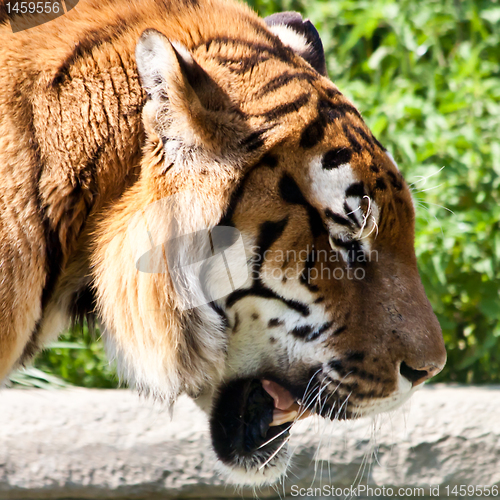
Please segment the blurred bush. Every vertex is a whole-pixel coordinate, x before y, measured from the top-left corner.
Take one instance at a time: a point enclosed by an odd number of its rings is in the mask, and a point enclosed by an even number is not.
[[[97,388],[117,388],[119,384],[114,363],[109,361],[104,351],[101,341],[89,332],[87,324],[82,327],[78,326],[65,333],[35,358],[34,365],[13,373],[10,377],[11,385],[42,388],[57,387],[64,387],[70,385]]]
[[[298,10],[311,19],[320,32],[325,47],[330,78],[354,101],[375,134],[392,153],[413,189],[417,207],[417,226],[416,245],[421,273],[428,295],[442,325],[449,356],[448,365],[437,380],[482,383],[500,381],[500,274],[499,270],[500,254],[500,4],[498,0],[306,0],[248,0],[262,17],[281,10]],[[100,347],[86,335],[82,336],[70,334],[37,359],[36,367],[79,385],[102,387],[114,385],[116,381]]]

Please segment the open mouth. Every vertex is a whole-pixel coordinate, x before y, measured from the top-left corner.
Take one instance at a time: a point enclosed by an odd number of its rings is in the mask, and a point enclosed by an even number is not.
[[[289,436],[290,429],[296,420],[308,416],[309,412],[303,409],[289,391],[277,383],[269,380],[251,379],[240,379],[229,383],[222,388],[214,405],[210,421],[211,434],[213,447],[220,460],[227,465],[257,468],[263,467],[270,463],[283,447]]]
[[[227,467],[226,472],[240,484],[267,484],[275,482],[287,469],[290,459],[287,443],[290,436],[290,430],[296,421],[314,414],[329,420],[341,420],[359,417],[358,412],[353,412],[351,401],[353,394],[353,386],[344,388],[339,381],[319,376],[317,368],[311,373],[301,377],[302,382],[292,383],[271,376],[263,378],[244,378],[231,381],[221,387],[212,407],[210,422],[212,445],[221,463]]]

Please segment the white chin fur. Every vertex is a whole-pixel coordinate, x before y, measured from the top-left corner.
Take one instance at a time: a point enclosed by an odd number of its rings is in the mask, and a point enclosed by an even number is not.
[[[290,463],[291,458],[289,453],[288,446],[284,446],[282,450],[263,468],[259,469],[260,465],[250,468],[240,466],[236,467],[232,467],[225,464],[217,460],[216,468],[230,483],[241,486],[246,485],[260,487],[274,484],[284,475]]]

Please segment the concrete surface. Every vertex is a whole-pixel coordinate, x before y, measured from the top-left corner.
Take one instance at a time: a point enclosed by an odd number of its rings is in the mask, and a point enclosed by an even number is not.
[[[75,499],[254,498],[252,489],[238,490],[217,473],[215,456],[211,450],[206,418],[188,398],[181,398],[176,406],[172,421],[163,407],[144,400],[128,390],[111,391],[78,389],[46,391],[5,389],[0,392],[0,500]],[[314,419],[305,420],[295,427],[291,444],[296,456],[284,486],[259,490],[260,498],[336,498],[335,489],[356,486],[385,487],[386,491],[355,491],[354,497],[423,497],[420,491],[397,492],[400,487],[423,487],[427,498],[459,498],[450,492],[454,485],[500,485],[500,387],[460,387],[439,385],[426,387],[415,395],[403,410],[372,419],[326,424]],[[466,498],[480,497],[469,490]],[[323,489],[307,490],[310,486]]]

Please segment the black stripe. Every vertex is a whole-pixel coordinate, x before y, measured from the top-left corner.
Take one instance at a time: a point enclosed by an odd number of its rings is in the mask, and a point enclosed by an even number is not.
[[[38,345],[38,338],[40,334],[41,320],[40,318],[36,323],[33,331],[28,341],[24,347],[23,351],[19,359],[20,366],[25,366],[27,362],[31,360],[40,349]]]
[[[356,240],[351,240],[348,245],[344,246],[344,248],[347,254],[347,264],[352,267],[355,263],[359,266],[363,266],[366,262],[366,257],[360,243]]]
[[[41,216],[45,245],[45,268],[46,276],[41,298],[41,304],[42,314],[49,301],[52,296],[55,286],[62,269],[63,251],[59,237],[57,228],[52,226],[47,213],[47,208],[43,202],[41,192],[41,178],[45,167],[42,162],[39,153],[38,144],[35,138],[34,130],[31,130],[31,142],[34,146],[35,163],[37,166],[37,171],[35,184],[36,194],[35,193],[38,212]]]
[[[78,42],[74,44],[72,51],[60,65],[51,81],[51,86],[56,86],[63,82],[66,77],[71,66],[78,60],[91,53],[96,46],[111,42],[121,36],[128,28],[131,24],[129,20],[119,19],[112,25],[106,25],[101,29],[91,30],[82,34]]]
[[[320,214],[317,209],[307,202],[299,187],[293,178],[286,173],[282,178],[279,185],[280,193],[284,201],[288,203],[301,205],[305,207],[308,213],[309,223],[313,237],[316,238],[323,234],[327,233]]]
[[[278,159],[273,155],[268,153],[263,156],[260,161],[264,165],[273,169],[278,165]]]
[[[252,260],[253,274],[257,274],[258,278],[255,278],[251,288],[236,290],[229,295],[226,300],[226,307],[228,308],[232,306],[237,302],[249,296],[253,296],[278,300],[283,303],[288,307],[298,312],[304,316],[308,316],[310,311],[307,305],[294,300],[285,299],[263,284],[260,278],[260,271],[264,262],[264,257],[265,253],[282,234],[288,222],[288,217],[277,222],[267,221],[261,225],[257,242],[258,253]]]
[[[310,283],[310,271],[314,268],[315,264],[314,249],[308,255],[307,259],[305,263],[304,268],[300,276],[300,283],[308,288],[312,292],[314,293],[318,291],[319,287]]]
[[[300,146],[304,149],[310,149],[317,145],[324,138],[325,132],[326,123],[323,117],[319,115],[313,122],[309,123],[303,131],[301,135],[300,142]]]
[[[333,243],[337,246],[344,249],[346,251],[347,255],[348,264],[351,265],[355,263],[358,264],[362,264],[366,263],[366,258],[361,246],[360,242],[356,240],[351,240],[345,241],[338,238],[332,237]]]
[[[348,361],[357,361],[361,362],[363,361],[365,357],[365,353],[364,353],[360,351],[349,351],[345,353],[345,360]]]
[[[331,360],[328,364],[328,366],[334,370],[341,376],[345,375],[346,372],[344,367],[343,366],[341,361],[339,360],[333,359],[335,360]]]
[[[347,325],[345,325],[340,327],[339,327],[330,335],[335,336],[342,334],[345,331],[347,330]]]
[[[362,119],[361,115],[357,109],[352,105],[348,103],[344,102],[345,103],[340,103],[335,105],[336,110],[341,113],[345,116],[346,114],[350,113],[354,115],[360,119]]]
[[[342,95],[340,91],[338,89],[330,87],[326,88],[325,87],[324,91],[327,97],[331,99],[340,95]]]
[[[272,318],[268,323],[268,327],[271,328],[277,327],[283,325],[284,323],[283,321],[277,318]]]
[[[348,140],[353,151],[360,154],[363,149],[361,145],[357,139],[356,139],[351,131],[349,125],[348,127],[347,123],[343,123],[342,127],[345,134]]]
[[[268,129],[264,129],[257,131],[253,132],[244,139],[240,143],[243,148],[250,152],[252,152],[263,147],[265,143],[264,139],[264,135]]]
[[[232,192],[230,200],[225,212],[220,221],[218,225],[223,226],[233,226],[232,218],[235,210],[243,195],[245,190],[245,186],[250,174],[253,170],[252,168],[240,182],[237,188]]]
[[[358,197],[362,198],[365,194],[364,186],[363,182],[358,182],[350,185],[347,189],[345,193],[346,197]]]
[[[227,316],[225,312],[220,305],[219,305],[214,301],[210,301],[212,302],[208,302],[208,306],[215,312],[217,313],[217,314],[220,318],[224,327],[228,329],[229,323],[229,321]]]
[[[354,126],[354,130],[360,135],[371,149],[375,148],[374,147],[373,135],[368,135],[365,130],[361,127],[357,126]]]
[[[291,113],[297,112],[298,110],[309,102],[309,94],[303,94],[291,102],[280,105],[266,112],[251,116],[260,116],[272,121]]]
[[[96,306],[96,299],[94,290],[90,285],[73,294],[69,302],[69,314],[72,326],[78,326],[82,328],[86,319],[90,331],[95,330],[95,316],[94,314]]]
[[[235,317],[234,324],[232,328],[233,333],[236,333],[238,330],[240,323],[240,318],[238,314],[239,313],[235,313]]]
[[[308,342],[316,340],[317,338],[332,326],[333,322],[328,322],[324,324],[318,329],[309,334],[305,340],[306,341]]]
[[[294,328],[290,333],[294,336],[301,339],[305,339],[313,330],[313,327],[309,325],[305,325]]]
[[[350,113],[362,119],[357,109],[348,103],[342,102],[338,103],[334,103],[324,100],[320,100],[318,104],[318,117],[306,127],[302,133],[300,141],[300,146],[305,149],[310,149],[320,142],[324,137],[326,125],[337,119],[343,118],[346,114]],[[349,136],[354,147],[361,149],[361,147],[357,141],[349,131]]]
[[[371,137],[372,139],[375,143],[379,147],[385,152],[388,150],[377,140],[375,136],[371,133]]]
[[[43,224],[45,236],[46,252],[46,278],[41,298],[42,315],[52,296],[58,279],[62,270],[63,252],[57,229],[53,229],[46,215],[46,211],[45,208],[42,212],[43,216]]]
[[[327,208],[324,212],[326,217],[333,221],[334,222],[340,225],[349,227],[353,225],[352,224],[350,220],[338,214],[333,212],[331,209]]]
[[[281,196],[287,203],[303,205],[304,206],[309,205],[299,187],[293,178],[286,173],[282,178],[279,185],[280,192]]]
[[[273,58],[286,63],[290,66],[297,68],[301,68],[300,63],[296,63],[294,55],[291,49],[281,43],[272,45],[260,43],[229,37],[217,37],[202,43],[207,47],[207,51],[212,44],[241,46],[245,47],[251,51],[251,55],[247,57],[227,57],[214,55],[214,59],[225,66],[232,65],[229,69],[233,72],[240,74],[252,70],[262,62]]]
[[[240,289],[233,292],[226,298],[226,307],[229,308],[239,301],[247,297],[252,296],[277,300],[281,302],[291,309],[296,311],[304,316],[308,316],[310,312],[308,305],[302,303],[294,300],[289,300],[282,297],[263,285],[256,285],[249,289]]]
[[[355,213],[347,203],[348,202],[344,201],[343,207],[347,217],[359,228],[361,226],[358,220],[355,215]]]
[[[337,119],[345,117],[345,115],[349,113],[353,114],[359,118],[362,119],[362,118],[358,110],[353,106],[348,103],[342,102],[337,102],[333,103],[325,100],[321,100],[318,105],[318,111],[324,116],[327,121],[331,122]]]
[[[400,190],[403,188],[403,185],[400,179],[398,179],[394,173],[392,171],[388,170],[387,173],[388,176],[392,185],[395,189]]]
[[[306,81],[311,83],[317,80],[317,76],[312,74],[304,73],[295,73],[285,72],[271,80],[259,90],[255,97],[259,98],[263,96],[268,93],[275,91],[285,86],[291,82]]]
[[[343,147],[341,148],[337,148],[330,150],[323,156],[322,163],[322,168],[327,170],[331,170],[337,168],[341,165],[349,163],[352,157],[352,151],[347,148]]]
[[[378,166],[372,163],[370,166],[370,170],[376,173],[379,173],[380,169]]]
[[[387,189],[387,186],[383,178],[377,178],[375,185],[375,189],[383,191]]]
[[[288,222],[288,217],[276,222],[268,221],[261,224],[257,241],[258,255],[259,258],[256,263],[256,269],[260,271],[263,264],[264,256],[266,251],[269,250],[274,243],[282,234]]]
[[[255,169],[264,166],[271,166],[268,164],[273,162],[272,155],[266,154],[252,167],[248,171],[240,182],[237,188],[232,192],[230,200],[225,212],[218,225],[223,226],[233,226],[232,219],[235,210],[237,206],[245,191],[246,184]],[[263,162],[266,165],[262,165]]]

